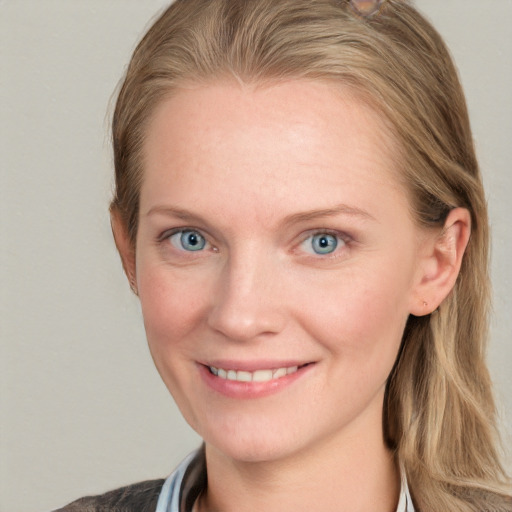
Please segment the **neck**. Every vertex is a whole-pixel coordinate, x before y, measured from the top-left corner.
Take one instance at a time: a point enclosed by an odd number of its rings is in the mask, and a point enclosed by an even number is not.
[[[277,461],[251,462],[238,461],[227,457],[210,445],[206,444],[206,454],[208,473],[208,487],[201,499],[199,510],[211,512],[247,512],[257,510],[272,512],[291,510],[298,512],[316,510],[324,512],[361,512],[371,510],[386,512],[395,512],[397,506],[400,489],[399,473],[392,454],[386,446],[380,432],[373,438],[360,436],[343,439],[335,438],[323,441],[322,446],[315,446],[313,450],[306,450]]]

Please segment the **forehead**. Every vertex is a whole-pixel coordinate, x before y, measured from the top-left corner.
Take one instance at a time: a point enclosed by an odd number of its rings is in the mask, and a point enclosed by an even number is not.
[[[316,207],[321,195],[337,204],[336,195],[357,199],[371,188],[393,189],[398,195],[405,196],[395,172],[396,145],[383,118],[350,89],[324,82],[297,80],[256,87],[229,82],[214,83],[207,86],[182,88],[158,106],[149,125],[144,150],[144,175],[141,194],[141,211],[147,201],[183,201],[184,197],[199,204],[205,201],[204,192],[208,187],[210,202],[233,201],[233,193],[264,203],[272,198],[285,207],[290,201],[295,209],[299,200],[303,200],[304,208]]]

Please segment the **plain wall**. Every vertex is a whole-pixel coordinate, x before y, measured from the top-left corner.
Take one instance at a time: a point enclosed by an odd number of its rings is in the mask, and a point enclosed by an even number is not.
[[[1,338],[0,371],[1,399],[0,510],[4,512],[31,512],[49,510],[85,494],[97,493],[139,480],[167,476],[183,456],[200,443],[197,437],[185,424],[154,369],[147,349],[138,301],[130,292],[112,241],[107,209],[111,190],[111,159],[108,141],[107,105],[134,47],[150,20],[168,2],[161,0],[0,0],[0,38],[1,292]],[[489,359],[503,420],[506,444],[510,444],[512,416],[512,323],[511,319],[512,193],[512,0],[423,0],[416,2],[445,37],[459,67],[465,89],[490,205],[493,234],[494,315]]]

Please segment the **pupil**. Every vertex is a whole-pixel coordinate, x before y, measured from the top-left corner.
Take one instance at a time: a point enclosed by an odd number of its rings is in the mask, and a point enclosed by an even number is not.
[[[191,251],[197,251],[203,249],[205,245],[205,241],[203,237],[199,233],[192,231],[184,231],[181,235],[181,244],[184,249]]]
[[[318,254],[327,254],[334,251],[337,245],[337,241],[335,237],[329,234],[319,234],[314,237],[313,242],[313,247],[314,251]]]

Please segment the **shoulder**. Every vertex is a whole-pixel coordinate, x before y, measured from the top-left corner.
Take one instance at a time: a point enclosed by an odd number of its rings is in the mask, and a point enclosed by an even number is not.
[[[53,512],[155,512],[158,499],[161,489],[164,483],[164,479],[146,481],[134,484],[111,491],[101,495],[95,496],[84,497],[73,502],[66,506]]]

